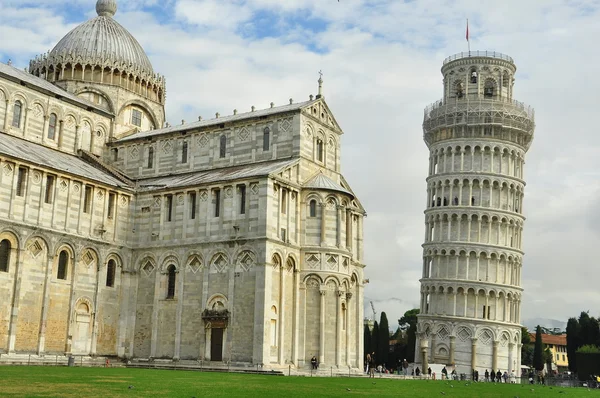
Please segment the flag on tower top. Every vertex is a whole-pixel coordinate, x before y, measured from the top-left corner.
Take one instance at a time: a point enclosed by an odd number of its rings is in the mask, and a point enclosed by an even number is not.
[[[469,27],[468,20],[467,18],[466,33],[466,40],[469,41]]]

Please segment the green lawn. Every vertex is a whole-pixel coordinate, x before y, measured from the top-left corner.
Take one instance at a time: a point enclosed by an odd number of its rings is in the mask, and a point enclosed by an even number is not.
[[[0,397],[7,397],[198,397],[295,397],[308,398],[316,396],[323,397],[354,396],[385,397],[435,397],[439,396],[464,398],[471,397],[600,397],[600,390],[589,390],[582,388],[555,388],[524,385],[494,384],[436,381],[416,381],[358,378],[279,377],[275,376],[159,370],[49,367],[15,367],[1,366],[0,371]]]

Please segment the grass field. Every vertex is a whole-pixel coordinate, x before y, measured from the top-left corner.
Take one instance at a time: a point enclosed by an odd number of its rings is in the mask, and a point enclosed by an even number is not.
[[[368,396],[373,397],[471,397],[596,397],[600,398],[600,390],[589,390],[581,388],[553,388],[540,386],[433,381],[392,380],[386,379],[348,378],[284,377],[255,375],[161,370],[48,367],[15,367],[1,366],[0,371],[0,397],[202,397],[299,397],[303,398],[320,397]]]

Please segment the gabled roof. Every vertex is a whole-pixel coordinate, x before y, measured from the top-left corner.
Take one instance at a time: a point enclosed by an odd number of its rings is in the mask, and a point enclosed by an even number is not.
[[[567,336],[566,334],[558,335],[542,334],[542,342],[545,344],[557,345],[562,346],[566,346],[567,344],[566,338]],[[536,334],[534,333],[530,333],[531,341],[535,343]]]
[[[205,120],[174,126],[154,130],[139,132],[115,141],[116,142],[124,142],[139,139],[147,138],[174,133],[191,130],[199,128],[219,125],[225,123],[257,118],[264,116],[268,116],[280,113],[296,111],[320,101],[320,99],[308,101],[265,109],[251,112],[243,113]]]
[[[346,194],[354,198],[354,194],[337,183],[327,176],[320,172],[306,183],[303,186],[303,188],[307,188],[321,190],[325,190],[341,192]]]
[[[46,95],[58,98],[73,105],[86,109],[92,108],[96,111],[112,118],[113,114],[93,103],[66,91],[43,79],[8,65],[0,62],[0,78],[11,80],[18,84],[25,83],[25,86]]]
[[[109,174],[92,166],[76,156],[58,151],[32,142],[0,132],[0,156],[4,155],[15,159],[24,161],[68,174],[77,176],[108,185],[123,188],[132,188],[120,180]]]
[[[140,191],[149,191],[178,188],[221,182],[231,181],[241,179],[265,177],[275,174],[297,162],[298,158],[281,160],[262,162],[252,164],[200,171],[183,174],[171,175],[142,179],[138,180],[138,187]]]

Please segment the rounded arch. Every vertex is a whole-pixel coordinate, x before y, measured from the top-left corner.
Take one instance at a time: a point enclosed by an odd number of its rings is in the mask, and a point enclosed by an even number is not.
[[[108,94],[103,91],[93,87],[89,87],[85,87],[77,90],[73,93],[77,96],[85,99],[101,107],[106,109],[112,113],[115,113],[115,108],[114,103]],[[94,102],[93,98],[88,98],[83,95],[89,93],[95,94],[102,97],[106,102],[107,107],[102,107],[101,104]]]
[[[226,295],[222,293],[215,293],[208,298],[206,304],[206,308],[210,310],[220,311],[228,309],[228,299]]]
[[[320,275],[316,274],[309,274],[305,276],[302,282],[305,284],[307,284],[309,280],[316,280],[319,284],[320,286],[324,282]]]
[[[120,117],[125,110],[126,110],[128,106],[134,105],[143,109],[151,119],[151,123],[157,128],[162,127],[158,125],[158,118],[154,111],[147,106],[144,102],[140,100],[135,99],[126,102],[122,105],[116,113],[117,117]]]
[[[275,249],[271,257],[271,265],[274,267],[278,268],[282,266],[283,264],[283,260],[284,256],[283,254],[280,250],[276,249]]]
[[[286,266],[288,269],[289,271],[290,269],[293,271],[297,270],[297,267],[298,261],[296,257],[293,253],[289,253],[286,259]]]
[[[9,241],[12,249],[20,249],[21,247],[21,240],[18,233],[14,230],[11,228],[5,228],[0,231],[0,241],[5,240],[5,239]]]
[[[69,258],[73,261],[77,260],[76,259],[76,252],[72,243],[66,241],[62,241],[57,244],[56,249],[53,251],[57,257],[61,251],[65,250],[69,254]]]
[[[24,109],[28,108],[29,106],[29,101],[25,93],[19,90],[12,92],[10,97],[10,101],[13,105],[16,101],[20,101],[22,104]]]
[[[178,272],[180,268],[180,261],[178,256],[174,253],[170,253],[166,255],[161,259],[161,272],[163,273],[167,273],[169,269],[170,265],[175,267],[175,271]]]
[[[156,258],[155,258],[154,254],[150,253],[147,253],[141,257],[141,260],[139,260],[138,265],[139,269],[143,269],[147,264],[149,264],[156,268],[157,264]]]

